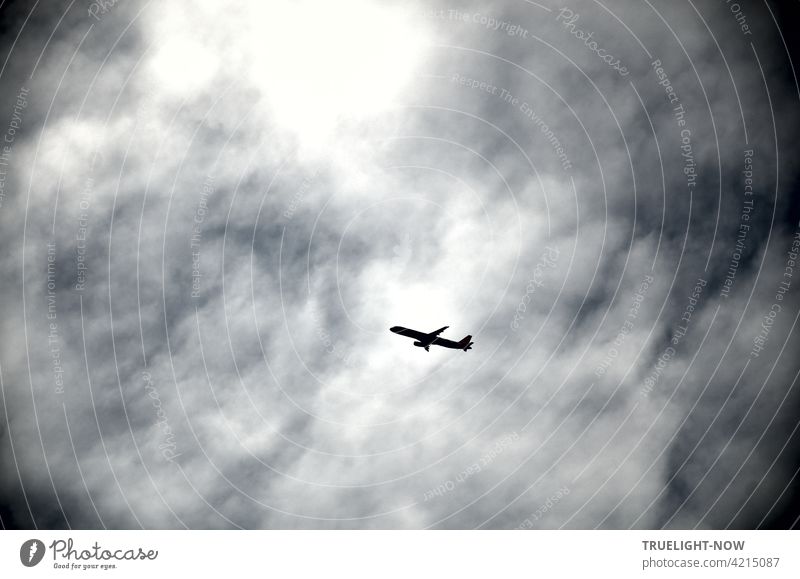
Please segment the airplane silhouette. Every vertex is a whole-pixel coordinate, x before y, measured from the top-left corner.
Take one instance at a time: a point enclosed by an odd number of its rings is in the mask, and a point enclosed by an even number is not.
[[[393,326],[390,331],[397,334],[413,338],[416,340],[413,345],[418,347],[422,347],[428,352],[431,345],[436,345],[453,349],[461,349],[466,352],[474,343],[470,341],[472,336],[468,335],[460,341],[456,342],[438,337],[448,326],[443,327],[431,333],[425,333],[399,326]]]

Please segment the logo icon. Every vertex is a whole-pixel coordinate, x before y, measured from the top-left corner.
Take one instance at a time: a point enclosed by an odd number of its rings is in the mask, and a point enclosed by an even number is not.
[[[45,546],[43,542],[37,539],[30,539],[23,543],[20,549],[20,559],[23,565],[27,567],[33,567],[40,563],[44,556],[45,552]]]

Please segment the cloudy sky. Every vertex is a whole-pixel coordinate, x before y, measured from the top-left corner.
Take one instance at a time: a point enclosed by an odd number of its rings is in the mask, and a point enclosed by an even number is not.
[[[64,2],[3,2],[0,29],[0,392],[0,521],[5,528],[547,528],[786,528],[800,525],[800,433],[798,429],[798,303],[800,232],[797,126],[800,85],[791,63],[797,52],[789,36],[795,3],[590,1],[412,2],[202,2]],[[428,332],[446,325],[445,338],[473,337],[473,350],[422,349],[387,330],[396,324]]]

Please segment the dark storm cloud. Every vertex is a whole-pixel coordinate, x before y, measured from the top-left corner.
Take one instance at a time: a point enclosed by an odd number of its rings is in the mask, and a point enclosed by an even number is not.
[[[510,2],[414,7],[408,21],[396,5],[294,8],[148,6],[119,2],[97,21],[81,6],[68,11],[46,51],[43,45],[63,13],[37,8],[25,26],[4,73],[1,120],[11,120],[19,86],[31,89],[13,149],[0,214],[3,412],[2,522],[15,527],[515,528],[791,526],[792,482],[796,468],[796,288],[777,298],[796,231],[794,137],[798,94],[775,24],[764,7],[747,8],[748,35],[723,3],[666,6],[575,2],[562,7]],[[448,338],[472,333],[477,346],[467,354],[421,351],[386,331],[396,323],[421,329],[450,325]],[[14,4],[2,34],[9,47],[28,13]],[[753,206],[745,204],[746,151],[752,150]],[[616,68],[603,61],[598,49],[620,60]],[[591,46],[574,32],[593,33]]]

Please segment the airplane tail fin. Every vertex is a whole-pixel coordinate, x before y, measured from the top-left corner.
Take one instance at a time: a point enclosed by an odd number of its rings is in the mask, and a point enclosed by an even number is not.
[[[474,342],[471,342],[472,337],[471,335],[467,335],[466,337],[461,340],[458,344],[459,347],[465,351],[470,350],[473,343]]]

